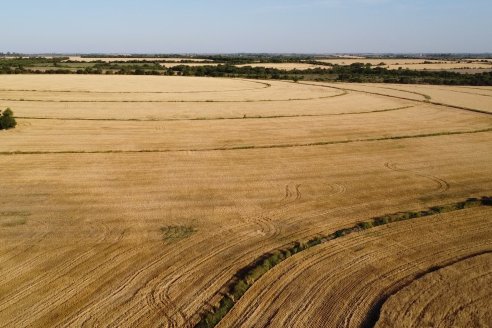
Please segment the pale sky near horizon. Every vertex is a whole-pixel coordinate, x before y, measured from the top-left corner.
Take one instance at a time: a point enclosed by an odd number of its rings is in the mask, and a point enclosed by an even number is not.
[[[248,0],[187,0],[175,1],[143,0],[87,0],[81,1],[59,0],[4,1],[0,13],[0,52],[47,53],[230,53],[244,52],[312,53],[451,52],[492,52],[492,0]]]

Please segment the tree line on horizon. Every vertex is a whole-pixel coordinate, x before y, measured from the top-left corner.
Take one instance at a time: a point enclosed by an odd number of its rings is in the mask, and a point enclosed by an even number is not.
[[[345,66],[315,61],[301,61],[304,63],[317,65],[321,67],[302,70],[298,69],[284,70],[273,68],[245,66],[238,67],[233,56],[232,63],[220,63],[216,65],[205,65],[199,66],[179,65],[171,67],[164,67],[158,62],[112,62],[80,63],[81,67],[73,66],[75,62],[67,62],[67,57],[48,58],[38,57],[31,58],[16,58],[0,60],[0,74],[105,74],[128,75],[153,75],[223,77],[235,78],[291,80],[295,81],[302,80],[322,81],[326,82],[381,83],[450,85],[492,86],[492,72],[486,72],[471,74],[466,74],[450,71],[430,71],[405,69],[391,70],[380,65],[374,66],[370,64],[358,63]],[[213,60],[224,60],[224,57],[217,56]]]

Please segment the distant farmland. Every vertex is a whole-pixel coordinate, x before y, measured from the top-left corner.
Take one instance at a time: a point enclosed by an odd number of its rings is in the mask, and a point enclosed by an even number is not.
[[[486,326],[490,322],[492,229],[490,200],[482,197],[492,195],[492,87],[380,84],[360,84],[166,76],[34,75],[0,75],[0,111],[10,106],[19,122],[15,129],[0,132],[0,165],[7,178],[0,186],[0,327],[48,326],[179,327],[209,326],[230,327],[352,327]]]

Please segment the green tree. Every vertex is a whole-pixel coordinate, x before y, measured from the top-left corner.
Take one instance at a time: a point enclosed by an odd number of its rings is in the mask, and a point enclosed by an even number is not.
[[[12,110],[9,109],[11,108],[7,108],[7,109],[2,112],[4,113],[0,113],[0,130],[3,129],[7,129],[14,128],[17,124],[15,118],[14,118]]]

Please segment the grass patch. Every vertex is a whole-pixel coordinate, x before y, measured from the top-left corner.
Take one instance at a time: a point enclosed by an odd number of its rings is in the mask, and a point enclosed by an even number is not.
[[[190,226],[168,226],[160,228],[163,235],[163,239],[166,241],[176,241],[178,240],[187,238],[197,231],[196,230],[196,229]]]
[[[4,212],[0,212],[0,217],[18,216],[24,217],[26,216],[30,216],[31,214],[30,212],[26,211],[2,211]]]
[[[7,219],[5,223],[4,221],[2,224],[2,227],[13,227],[17,226],[24,225],[27,223],[27,219],[25,218],[14,218],[10,219]]]

